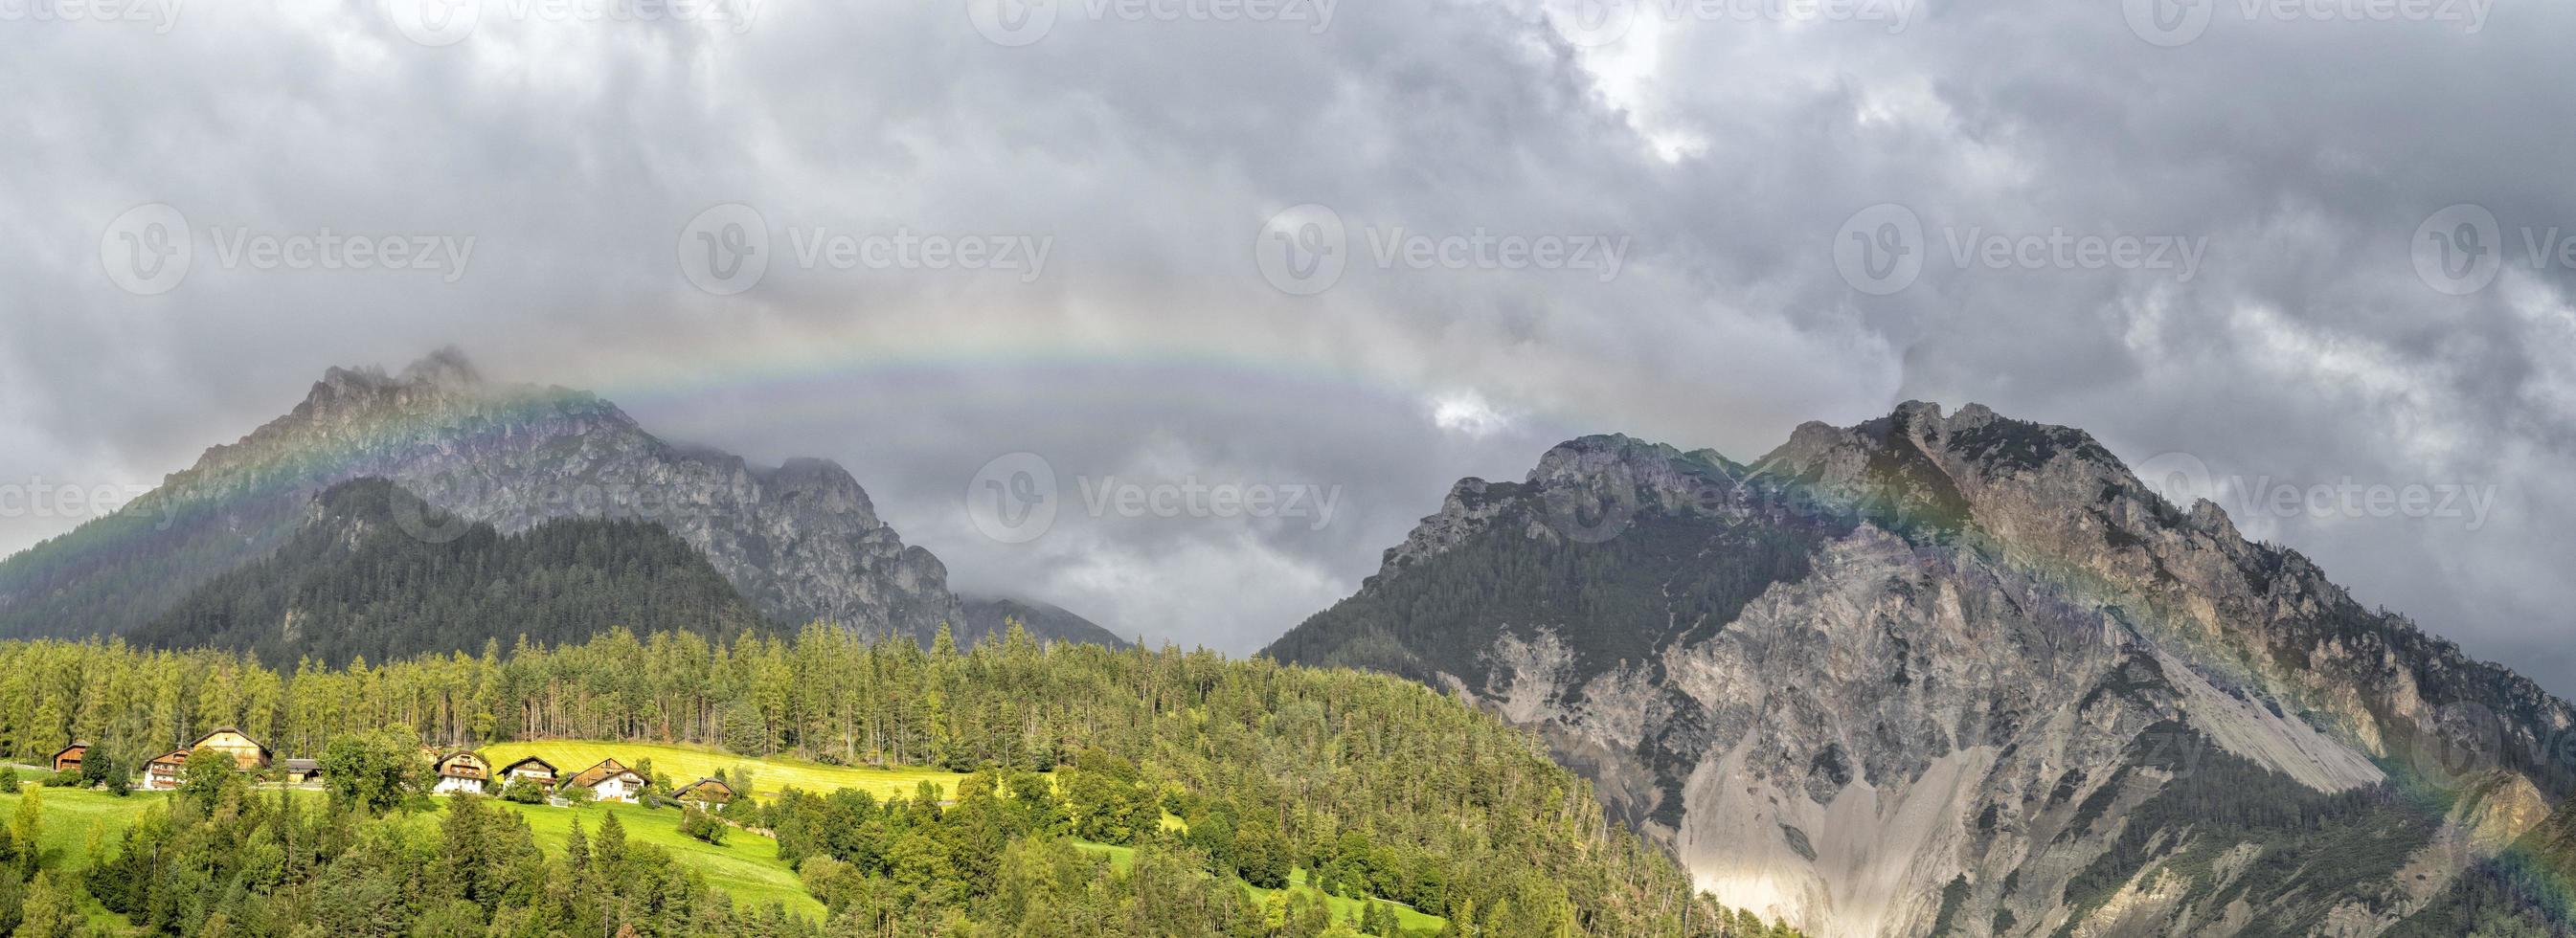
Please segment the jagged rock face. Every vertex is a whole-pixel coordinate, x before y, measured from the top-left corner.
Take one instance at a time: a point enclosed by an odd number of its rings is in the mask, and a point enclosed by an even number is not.
[[[1464,480],[1356,595],[1297,628],[1269,651],[1283,660],[1389,669],[1466,694],[1541,734],[1563,761],[1590,776],[1612,812],[1666,845],[1723,902],[1777,915],[1818,935],[2081,935],[2376,934],[2435,901],[2455,877],[2527,832],[2569,791],[2568,706],[2394,617],[2363,611],[2298,554],[2244,541],[2213,504],[2180,509],[2161,501],[2085,433],[2006,420],[1977,405],[1945,417],[1927,404],[1849,429],[1811,423],[1752,465],[1611,436],[1561,444],[1521,483]]]
[[[198,464],[115,516],[0,564],[0,635],[120,633],[149,618],[186,589],[269,553],[291,533],[315,494],[335,483],[370,476],[393,480],[442,511],[513,534],[562,517],[643,518],[659,522],[696,548],[771,620],[791,624],[824,618],[863,630],[927,636],[960,614],[940,562],[881,522],[861,486],[836,464],[811,459],[763,469],[728,454],[673,445],[646,432],[616,406],[591,395],[562,389],[486,383],[459,354],[434,355],[399,374],[333,368],[296,409],[237,443],[210,449]],[[423,523],[418,537],[454,536],[455,528]],[[113,583],[152,580],[149,590],[119,590]]]

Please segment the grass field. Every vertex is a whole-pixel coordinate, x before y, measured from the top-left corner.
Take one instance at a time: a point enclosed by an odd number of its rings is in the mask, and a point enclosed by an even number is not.
[[[630,843],[652,843],[669,851],[679,861],[703,875],[710,885],[730,893],[740,908],[780,905],[819,922],[825,916],[822,905],[805,892],[795,873],[776,857],[775,841],[740,830],[730,830],[723,846],[710,845],[678,833],[681,814],[677,809],[650,809],[629,805],[598,805],[569,808],[499,803],[520,813],[527,821],[540,847],[552,858],[562,855],[571,825],[577,818],[588,835],[595,835],[604,817],[613,812],[626,830]]]
[[[45,869],[84,869],[90,860],[87,844],[93,826],[102,828],[101,842],[111,850],[126,827],[147,808],[165,803],[166,794],[137,791],[122,799],[101,791],[45,787],[39,796],[42,807],[41,860]],[[24,794],[0,794],[0,824],[15,816]],[[37,787],[30,783],[25,789],[33,790]]]
[[[1237,880],[1237,884],[1259,902],[1278,892],[1301,890],[1324,898],[1336,917],[1356,923],[1360,921],[1366,905],[1365,901],[1328,895],[1306,887],[1306,870],[1298,869],[1291,872],[1291,884],[1287,890],[1262,889]],[[1427,914],[1399,904],[1395,906],[1400,927],[1407,931],[1437,931],[1447,924],[1446,918]],[[1134,861],[1134,848],[1076,840],[1073,844],[1078,848],[1107,856],[1114,868],[1123,872],[1131,868]]]
[[[498,769],[510,762],[531,755],[545,759],[568,776],[612,757],[631,767],[650,759],[654,770],[680,786],[712,774],[718,769],[750,768],[754,775],[755,797],[768,797],[789,786],[813,793],[845,788],[863,789],[881,797],[896,794],[911,795],[921,781],[939,784],[944,794],[951,795],[965,775],[933,769],[915,768],[886,769],[832,766],[781,758],[753,759],[711,748],[585,741],[516,742],[493,745],[482,750]]]

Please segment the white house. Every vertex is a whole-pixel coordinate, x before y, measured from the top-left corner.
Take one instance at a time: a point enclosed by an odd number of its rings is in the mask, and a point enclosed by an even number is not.
[[[595,801],[636,803],[648,783],[642,776],[612,758],[606,760],[576,775],[565,784],[566,788],[590,788]]]
[[[455,794],[460,793],[489,794],[490,766],[485,758],[473,751],[458,751],[438,758],[435,762],[436,781],[432,791],[436,794]]]

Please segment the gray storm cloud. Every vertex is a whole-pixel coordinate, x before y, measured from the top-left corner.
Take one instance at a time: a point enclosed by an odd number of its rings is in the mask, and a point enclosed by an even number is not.
[[[1350,590],[1458,476],[1517,477],[1558,439],[1613,430],[1752,458],[1809,418],[1851,423],[1918,397],[2088,428],[2133,464],[2187,455],[2221,486],[2456,486],[2493,494],[2479,520],[2369,510],[2256,510],[2245,530],[2305,550],[2356,591],[2564,691],[2576,688],[2564,533],[2576,522],[2576,320],[2567,298],[2576,210],[2562,176],[2576,143],[2563,45],[2576,9],[2544,4],[2377,18],[2368,5],[1606,3],[1142,4],[998,0],[677,6],[283,0],[148,8],[132,20],[41,4],[0,10],[0,153],[14,170],[0,186],[0,483],[144,486],[291,405],[327,365],[400,362],[455,342],[497,375],[598,389],[662,432],[770,459],[817,454],[847,463],[906,536],[939,552],[963,587],[1046,598],[1128,632],[1246,652]],[[1008,452],[1040,454],[1070,494],[1100,480],[1337,491],[1331,522],[1248,512],[1071,510],[1041,539],[1009,544],[979,532],[963,504],[980,466]],[[69,529],[77,511],[0,516],[0,550]],[[473,245],[426,261],[388,245]]]

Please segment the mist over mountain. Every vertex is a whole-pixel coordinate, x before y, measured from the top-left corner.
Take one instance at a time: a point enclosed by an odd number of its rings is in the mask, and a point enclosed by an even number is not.
[[[1266,652],[1287,662],[1385,669],[1463,694],[1543,736],[1559,759],[1592,778],[1613,813],[1668,847],[1720,901],[1778,915],[1815,934],[2376,934],[2437,906],[2482,922],[2518,921],[2525,911],[2471,895],[2576,788],[2576,710],[2506,668],[2472,660],[2399,615],[2363,607],[2298,552],[2246,540],[2215,504],[2170,505],[2084,432],[1910,402],[1888,416],[1843,429],[1813,422],[1752,463],[1609,435],[1560,444],[1520,483],[1464,479],[1355,595],[1297,627]]]

